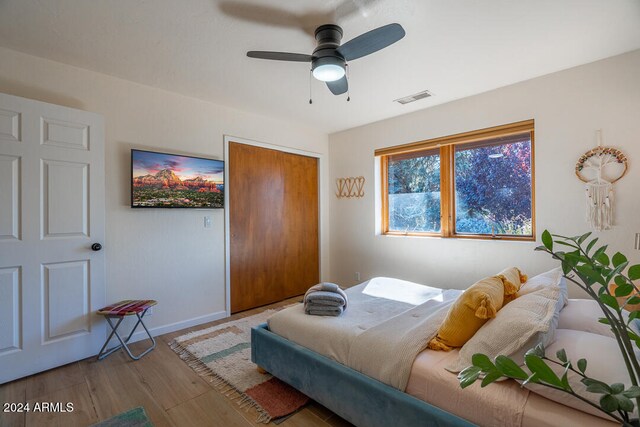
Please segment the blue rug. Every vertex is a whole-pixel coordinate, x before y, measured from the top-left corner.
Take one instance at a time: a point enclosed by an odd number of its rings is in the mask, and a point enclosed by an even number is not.
[[[149,419],[143,407],[137,407],[106,420],[95,424],[90,427],[153,427],[153,425]]]

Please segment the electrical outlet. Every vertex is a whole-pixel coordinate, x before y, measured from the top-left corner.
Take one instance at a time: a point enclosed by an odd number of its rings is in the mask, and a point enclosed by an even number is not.
[[[360,281],[361,279],[360,272],[355,272],[355,279],[356,281]]]
[[[205,216],[204,219],[204,228],[211,228],[212,221],[211,216]]]
[[[152,316],[153,314],[153,307],[149,307],[146,312],[145,316]]]

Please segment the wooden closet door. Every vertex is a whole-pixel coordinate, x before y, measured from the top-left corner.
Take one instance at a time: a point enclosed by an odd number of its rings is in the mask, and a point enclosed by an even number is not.
[[[234,142],[229,142],[229,181],[230,267],[231,313],[268,304],[301,294],[319,281],[318,194],[318,159]]]

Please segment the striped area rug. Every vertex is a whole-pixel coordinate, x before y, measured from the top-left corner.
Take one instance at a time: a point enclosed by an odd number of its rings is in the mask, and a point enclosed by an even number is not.
[[[197,373],[210,381],[225,394],[242,406],[256,408],[259,414],[258,422],[267,423],[295,412],[309,401],[308,397],[269,374],[262,374],[257,371],[256,365],[251,362],[250,328],[265,322],[277,310],[269,309],[258,314],[186,334],[175,339],[168,345]]]

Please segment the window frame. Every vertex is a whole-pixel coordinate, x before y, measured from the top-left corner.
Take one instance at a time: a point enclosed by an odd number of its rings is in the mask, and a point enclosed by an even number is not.
[[[441,210],[441,232],[413,232],[391,231],[389,229],[389,214],[388,216],[389,202],[388,194],[389,188],[388,174],[389,158],[395,154],[390,154],[381,157],[383,164],[382,172],[385,176],[382,183],[384,187],[382,192],[387,196],[382,198],[383,214],[385,211],[387,215],[383,215],[383,230],[385,230],[384,234],[394,235],[425,236],[438,237],[442,235],[443,228],[442,227],[442,218],[443,214]],[[441,208],[442,210],[442,187],[443,183],[442,164],[442,153],[440,147],[432,147],[420,150],[417,152],[425,152],[425,155],[431,155],[433,151],[438,150],[438,154],[440,158],[440,178]],[[398,155],[402,153],[394,153]]]
[[[522,121],[473,131],[375,150],[374,155],[380,158],[381,198],[381,234],[393,236],[410,236],[493,240],[536,241],[535,192],[535,144],[534,119]],[[455,146],[481,142],[508,136],[529,133],[531,145],[530,153],[531,175],[531,208],[532,234],[527,236],[496,234],[486,234],[456,233],[455,227],[456,221],[455,214],[456,210],[455,201]],[[388,165],[390,156],[413,152],[432,151],[438,147],[440,156],[441,232],[406,232],[389,230],[389,220]]]

